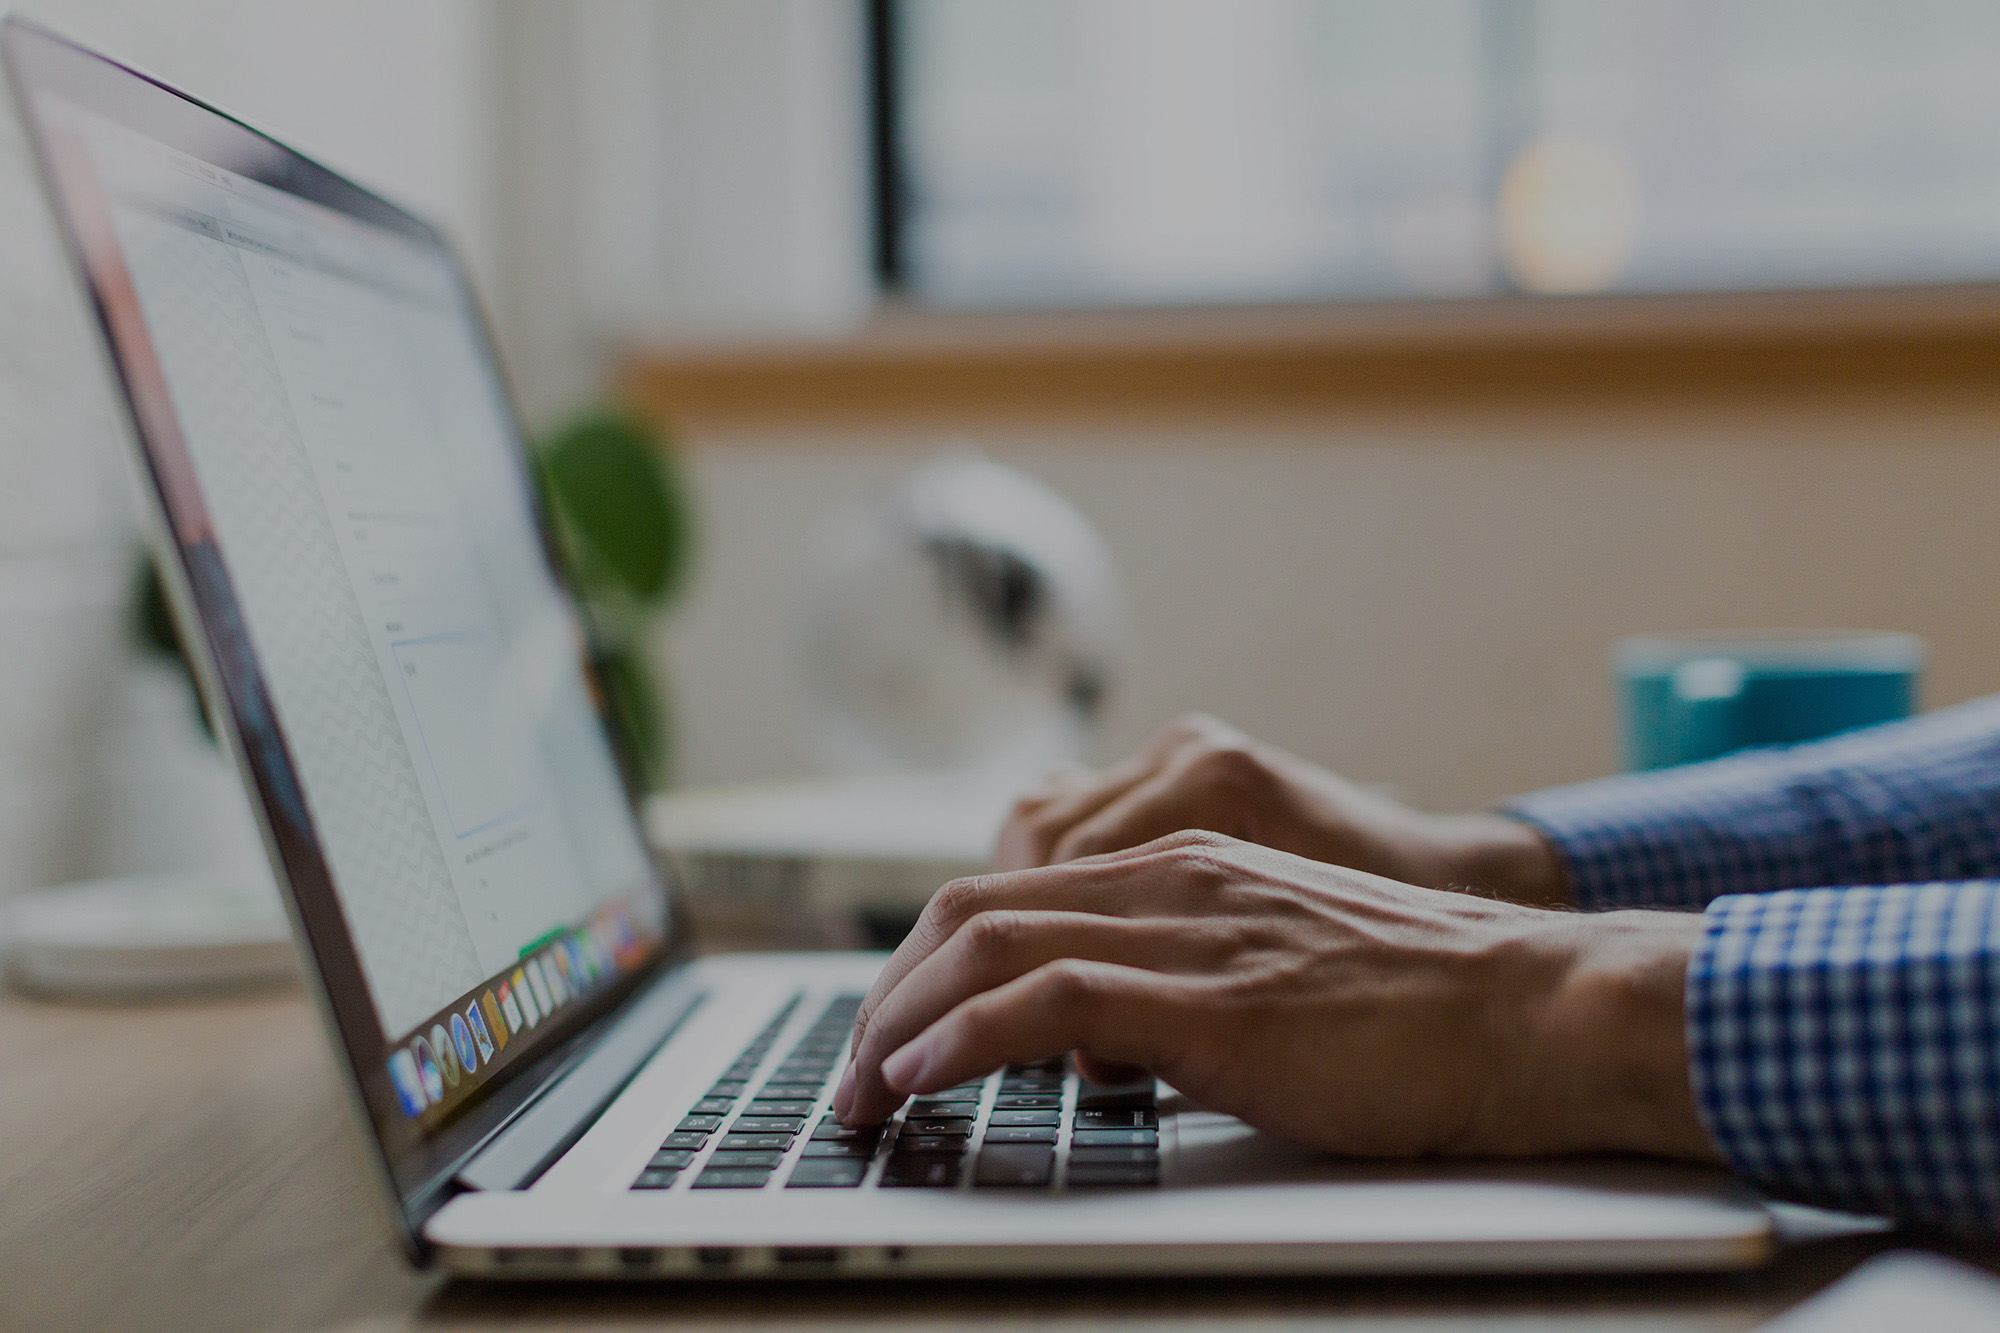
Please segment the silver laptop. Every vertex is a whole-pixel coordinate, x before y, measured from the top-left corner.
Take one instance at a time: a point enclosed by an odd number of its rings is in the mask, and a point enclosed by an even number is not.
[[[5,62],[130,419],[134,478],[205,695],[251,796],[384,1201],[412,1260],[479,1275],[583,1277],[1706,1269],[1757,1265],[1772,1246],[1767,1212],[1719,1174],[1639,1162],[1367,1165],[1309,1155],[1189,1105],[1155,1084],[1094,1086],[1061,1061],[1007,1068],[907,1107],[883,1130],[848,1130],[827,1111],[855,1010],[881,959],[861,954],[694,956],[668,880],[645,848],[574,603],[554,563],[514,413],[466,276],[436,228],[206,104],[33,26],[5,24]]]

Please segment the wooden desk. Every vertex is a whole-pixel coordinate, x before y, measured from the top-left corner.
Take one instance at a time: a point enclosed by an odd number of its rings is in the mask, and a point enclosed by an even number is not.
[[[1760,1275],[1684,1278],[859,1284],[585,1287],[471,1285],[411,1271],[387,1236],[354,1153],[328,1054],[310,1010],[295,992],[149,1007],[82,1006],[0,998],[0,1326],[9,1329],[535,1327],[1031,1328],[1144,1327],[1563,1328],[1746,1329],[1808,1295],[1887,1243],[1846,1241],[1805,1248]]]

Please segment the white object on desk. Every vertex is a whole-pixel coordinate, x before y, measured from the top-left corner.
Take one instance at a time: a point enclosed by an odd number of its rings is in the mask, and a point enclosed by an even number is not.
[[[0,907],[0,954],[9,982],[25,990],[51,994],[124,997],[273,983],[296,977],[296,959],[287,920],[272,885],[206,873],[128,877],[75,884],[28,893]]]
[[[984,771],[925,772],[904,770],[801,781],[698,790],[653,797],[645,813],[651,841],[678,867],[685,888],[693,897],[833,916],[874,909],[916,911],[945,880],[987,870],[997,835],[1012,802],[1027,784],[1018,773]]]

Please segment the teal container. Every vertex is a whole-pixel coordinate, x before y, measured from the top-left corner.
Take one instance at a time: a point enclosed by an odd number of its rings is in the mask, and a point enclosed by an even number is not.
[[[1718,757],[1741,749],[1811,740],[1908,716],[1916,710],[1924,657],[1924,642],[1909,634],[1841,631],[1637,635],[1618,642],[1613,659],[1622,699],[1625,760],[1628,771],[1641,771]]]

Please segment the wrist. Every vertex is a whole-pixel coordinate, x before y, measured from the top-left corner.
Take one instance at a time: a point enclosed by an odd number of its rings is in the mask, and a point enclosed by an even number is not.
[[[1534,1121],[1550,1141],[1544,1150],[1574,1152],[1618,1151],[1713,1162],[1721,1158],[1697,1113],[1688,1066],[1685,1021],[1685,969],[1704,928],[1700,914],[1646,911],[1626,911],[1567,918],[1569,964],[1535,1023],[1523,1067]]]
[[[1533,825],[1501,814],[1477,813],[1453,816],[1433,816],[1428,840],[1436,850],[1431,887],[1463,889],[1522,905],[1547,908],[1568,907],[1572,900],[1567,867],[1556,847]]]

